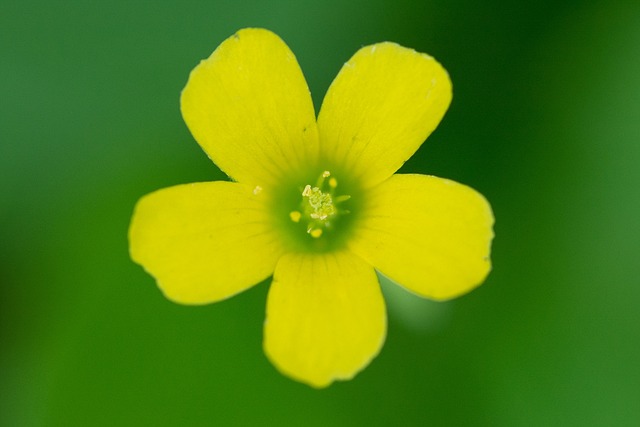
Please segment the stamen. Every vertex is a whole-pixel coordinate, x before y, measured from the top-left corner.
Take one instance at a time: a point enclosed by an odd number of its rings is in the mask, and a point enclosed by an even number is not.
[[[333,205],[332,194],[323,192],[320,188],[316,187],[310,188],[309,184],[302,193],[303,197],[307,197],[309,205],[314,210],[308,212],[311,218],[316,219],[324,220],[328,217],[335,214],[336,210]]]
[[[312,230],[308,233],[314,238],[318,238],[323,234],[323,230],[319,228],[317,228]]]
[[[330,171],[326,170],[319,175],[315,185],[309,184],[305,185],[301,192],[302,198],[300,209],[294,210],[289,213],[290,220],[296,223],[305,221],[307,227],[306,232],[312,237],[317,239],[323,236],[324,232],[333,228],[333,221],[335,216],[349,213],[343,206],[339,207],[336,205],[350,199],[351,195],[336,195],[336,189],[338,185],[337,179],[331,175]]]
[[[326,213],[320,214],[313,212],[315,213],[311,213],[310,216],[311,218],[316,219],[325,220],[328,216]]]
[[[290,218],[293,222],[298,223],[300,220],[302,216],[301,212],[297,211],[293,211],[289,213]]]

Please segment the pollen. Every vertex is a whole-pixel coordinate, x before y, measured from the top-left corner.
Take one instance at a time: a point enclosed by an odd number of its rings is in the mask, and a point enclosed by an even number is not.
[[[308,184],[302,194],[306,198],[311,209],[309,215],[311,218],[316,219],[325,220],[336,213],[336,209],[333,203],[332,194],[324,192],[318,187],[311,188]]]
[[[349,213],[349,211],[338,206],[341,203],[349,199],[352,196],[337,193],[338,180],[332,176],[330,171],[324,170],[318,177],[315,184],[307,184],[302,188],[300,193],[302,197],[299,208],[294,210],[289,213],[289,219],[295,223],[303,222],[306,226],[306,232],[312,237],[317,239],[323,236],[327,230],[332,228],[334,222],[340,215]]]
[[[293,211],[289,213],[289,216],[292,221],[296,223],[300,222],[300,220],[302,216],[301,212],[297,211]]]
[[[309,231],[309,234],[314,238],[318,238],[322,236],[323,232],[323,230],[319,228],[317,228]]]

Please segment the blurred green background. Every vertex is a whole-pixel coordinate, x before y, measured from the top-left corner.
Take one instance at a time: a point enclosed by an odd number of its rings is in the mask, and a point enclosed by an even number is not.
[[[312,1],[214,1],[1,2],[0,14],[0,426],[231,425],[355,426],[359,425],[578,426],[640,425],[640,262],[640,2],[595,1],[433,0]],[[221,304],[187,308],[165,301],[151,277],[128,259],[127,230],[134,202],[145,193],[171,185],[224,178],[191,138],[179,112],[178,97],[191,69],[237,28],[261,26],[277,32],[297,55],[317,105],[342,64],[361,46],[388,39],[433,55],[447,67],[454,84],[454,103],[439,128],[402,170],[444,176],[478,188],[492,203],[497,220],[493,254],[494,270],[484,285],[458,300],[440,304],[419,299],[387,285],[390,331],[383,352],[355,380],[318,391],[280,376],[264,357],[260,344],[268,282]]]

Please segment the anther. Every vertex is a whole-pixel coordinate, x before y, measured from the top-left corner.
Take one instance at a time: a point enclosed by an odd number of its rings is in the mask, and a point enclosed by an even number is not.
[[[311,184],[305,185],[301,192],[302,198],[300,209],[289,212],[290,220],[296,223],[303,222],[307,225],[306,232],[315,239],[318,239],[324,235],[324,232],[330,230],[333,226],[334,216],[349,213],[343,206],[337,206],[337,204],[350,199],[350,195],[342,195],[338,196],[335,194],[338,183],[337,179],[331,175],[330,171],[326,170],[319,175],[315,185]]]
[[[298,223],[300,220],[302,216],[301,212],[297,211],[293,211],[289,213],[290,218],[293,222]]]
[[[323,234],[323,230],[319,228],[317,228],[312,230],[308,233],[314,238],[318,238]]]

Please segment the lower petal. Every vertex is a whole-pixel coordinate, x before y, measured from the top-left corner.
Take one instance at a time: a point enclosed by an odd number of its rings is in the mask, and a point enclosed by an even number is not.
[[[154,277],[166,297],[176,302],[187,304],[201,304],[213,302],[230,297],[258,283],[271,275],[282,252],[279,240],[273,231],[264,208],[263,194],[256,194],[248,187],[241,184],[226,182],[211,182],[176,186],[160,190],[143,197],[136,206],[129,232],[130,253],[133,260],[140,264]]]
[[[386,333],[386,315],[384,303],[374,269],[349,251],[323,254],[289,254],[282,257],[278,263],[268,297],[264,345],[266,354],[278,369],[287,375],[316,387],[324,387],[338,379],[349,379],[366,366],[381,349]]]
[[[467,186],[437,177],[421,175],[394,175],[385,182],[371,190],[355,233],[349,244],[350,249],[367,261],[383,274],[409,290],[422,296],[440,300],[452,298],[465,293],[481,284],[491,269],[490,248],[493,235],[493,216],[490,206],[483,196]]]

